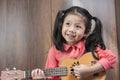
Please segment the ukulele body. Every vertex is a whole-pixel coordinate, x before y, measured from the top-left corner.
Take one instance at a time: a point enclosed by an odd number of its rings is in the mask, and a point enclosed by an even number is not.
[[[60,66],[67,66],[68,70],[68,72],[67,76],[61,76],[61,80],[105,80],[106,76],[105,77],[105,72],[97,73],[96,75],[92,75],[87,77],[83,79],[78,79],[72,74],[71,73],[71,67],[72,67],[79,64],[79,65],[82,64],[89,66],[95,65],[93,64],[97,62],[98,61],[94,58],[93,57],[91,53],[92,52],[87,52],[89,53],[86,53],[81,57],[77,59],[68,58],[63,60],[64,61],[62,61]]]

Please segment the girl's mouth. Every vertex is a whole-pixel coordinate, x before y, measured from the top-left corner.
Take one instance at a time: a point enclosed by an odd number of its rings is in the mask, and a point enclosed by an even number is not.
[[[76,36],[72,34],[68,34],[66,35],[70,38],[68,39],[74,39],[75,37]]]

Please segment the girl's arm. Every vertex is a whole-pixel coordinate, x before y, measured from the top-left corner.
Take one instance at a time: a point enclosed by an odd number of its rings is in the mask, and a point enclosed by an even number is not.
[[[104,69],[102,65],[98,63],[94,64],[93,66],[89,66],[83,65],[82,64],[78,66],[76,66],[72,69],[75,70],[73,72],[77,78],[81,78],[86,77],[90,75],[92,75],[96,73],[104,71]]]
[[[112,53],[113,52],[107,49],[105,50],[100,49],[102,48],[97,47],[96,50],[99,56],[98,55],[99,59],[98,63],[102,65],[105,71],[110,70],[108,69],[114,68],[117,61],[117,56],[116,55]]]
[[[77,77],[78,78],[82,78],[93,74],[99,72],[106,71],[112,68],[114,68],[117,60],[116,54],[115,56],[110,50],[107,50],[109,49],[103,50],[98,47],[96,48],[96,52],[97,52],[99,56],[98,55],[99,59],[98,61],[95,65],[91,66],[82,65],[76,66],[74,68],[74,73]]]

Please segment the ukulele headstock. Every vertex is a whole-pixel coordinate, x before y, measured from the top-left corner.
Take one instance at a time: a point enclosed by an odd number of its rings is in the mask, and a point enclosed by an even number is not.
[[[8,68],[5,69],[7,70],[1,71],[1,80],[21,80],[26,77],[24,76],[25,72],[26,71],[19,70],[18,71],[15,67],[11,70]]]

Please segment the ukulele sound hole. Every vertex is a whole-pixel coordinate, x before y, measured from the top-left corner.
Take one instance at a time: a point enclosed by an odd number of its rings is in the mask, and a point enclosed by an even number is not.
[[[98,77],[99,75],[99,73],[97,73],[93,74],[94,77]]]

